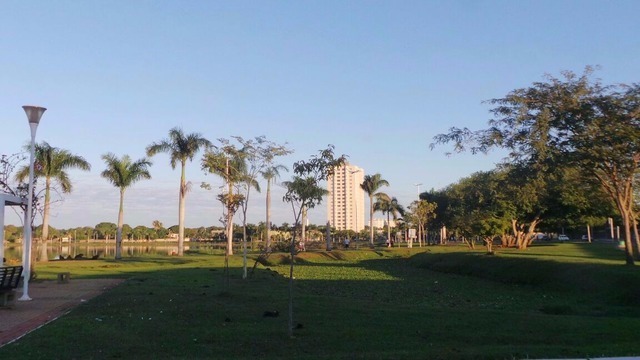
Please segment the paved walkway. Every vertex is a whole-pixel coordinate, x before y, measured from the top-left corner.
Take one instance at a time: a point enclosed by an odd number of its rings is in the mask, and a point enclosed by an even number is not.
[[[22,287],[15,291],[15,299],[9,308],[0,308],[0,347],[9,343],[40,327],[45,324],[54,320],[65,314],[78,305],[121,283],[122,279],[72,279],[67,283],[57,283],[57,281],[46,281],[29,283],[29,294],[33,301],[17,301],[22,294]]]

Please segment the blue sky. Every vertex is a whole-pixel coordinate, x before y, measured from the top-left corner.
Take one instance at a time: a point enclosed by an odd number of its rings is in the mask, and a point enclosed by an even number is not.
[[[448,148],[428,149],[433,137],[452,126],[485,127],[490,115],[484,100],[503,96],[512,90],[542,80],[545,73],[556,75],[563,70],[582,71],[586,65],[601,65],[597,75],[606,83],[637,82],[640,71],[640,1],[134,1],[5,1],[0,16],[0,154],[18,153],[30,137],[22,105],[31,104],[47,107],[36,137],[85,157],[92,165],[92,172],[70,171],[75,191],[53,206],[51,225],[60,229],[117,220],[118,191],[98,174],[105,168],[100,156],[107,152],[141,158],[148,144],[166,137],[169,129],[178,125],[186,132],[199,132],[213,141],[237,135],[247,138],[263,135],[273,142],[286,143],[296,152],[280,162],[289,167],[331,144],[368,174],[381,173],[391,186],[384,190],[406,206],[418,197],[416,183],[422,183],[420,190],[443,187],[473,172],[492,168],[501,155],[444,155]],[[168,226],[176,224],[179,171],[170,169],[168,156],[161,154],[153,157],[152,180],[141,181],[128,190],[125,199],[125,223],[149,226],[156,218]],[[221,212],[214,193],[197,187],[203,180],[218,186],[222,181],[200,171],[199,157],[187,168],[187,176],[195,185],[187,198],[186,227],[218,225]],[[274,199],[274,223],[293,222],[290,207],[281,203],[282,189],[276,188]],[[253,194],[248,221],[256,223],[264,218],[264,194]],[[312,223],[326,222],[325,204],[309,213]],[[19,222],[8,209],[7,223]]]

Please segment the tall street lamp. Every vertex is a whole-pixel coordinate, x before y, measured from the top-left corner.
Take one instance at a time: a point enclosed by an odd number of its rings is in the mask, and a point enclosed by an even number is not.
[[[30,277],[32,237],[32,231],[33,215],[32,210],[34,179],[34,167],[35,141],[36,131],[41,118],[47,108],[34,106],[22,106],[27,116],[30,128],[31,137],[30,148],[29,179],[28,189],[27,208],[25,216],[23,251],[23,272],[24,276],[23,281],[23,296],[17,300],[24,301],[32,300],[28,294],[28,285]]]
[[[413,185],[416,186],[418,191],[418,197],[420,197],[420,186],[424,185],[422,183],[418,183]]]

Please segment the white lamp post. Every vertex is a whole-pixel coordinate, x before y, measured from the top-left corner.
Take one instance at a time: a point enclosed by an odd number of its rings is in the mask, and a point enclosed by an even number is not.
[[[27,205],[27,210],[25,216],[23,250],[23,272],[24,276],[23,281],[23,296],[17,300],[24,301],[32,300],[28,294],[28,285],[30,277],[32,237],[32,225],[33,221],[32,206],[34,179],[34,167],[35,141],[36,131],[42,115],[46,110],[46,108],[34,106],[22,106],[27,116],[30,128],[31,135],[30,150],[29,177]]]
[[[418,183],[413,185],[416,186],[418,191],[418,197],[420,197],[420,186],[424,185],[422,183]]]

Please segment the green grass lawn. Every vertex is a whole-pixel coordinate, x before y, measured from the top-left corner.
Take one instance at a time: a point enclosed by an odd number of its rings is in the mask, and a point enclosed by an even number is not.
[[[222,255],[189,253],[183,257],[148,257],[113,260],[53,262],[38,267],[39,279],[53,278],[60,270],[71,271],[73,278],[122,277],[128,279],[122,285],[80,306],[67,315],[13,343],[0,348],[0,359],[41,359],[62,358],[91,359],[234,358],[359,359],[554,358],[640,355],[640,268],[624,266],[622,254],[610,245],[592,244],[556,244],[534,247],[526,251],[500,250],[492,256],[458,246],[302,253],[297,259],[295,273],[294,325],[300,324],[293,339],[287,336],[288,259],[286,254],[273,254],[265,265],[259,265],[251,279],[241,280],[240,256],[232,257],[229,281],[225,281]],[[280,317],[263,317],[264,311],[280,311]]]

